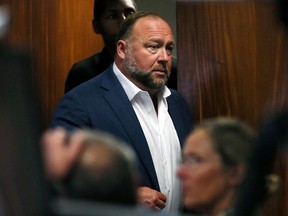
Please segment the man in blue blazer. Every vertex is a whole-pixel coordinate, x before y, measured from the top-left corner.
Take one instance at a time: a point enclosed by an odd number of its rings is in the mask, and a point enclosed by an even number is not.
[[[64,95],[54,113],[51,124],[52,127],[62,126],[68,130],[79,128],[90,128],[111,133],[129,144],[136,152],[140,177],[138,193],[139,201],[154,209],[163,209],[167,211],[178,211],[180,196],[179,183],[175,173],[181,159],[181,145],[192,127],[191,118],[188,106],[182,96],[174,90],[168,89],[165,85],[169,77],[172,63],[172,53],[174,42],[172,29],[163,18],[156,14],[139,12],[128,17],[123,23],[119,33],[115,61],[105,72],[73,89]]]

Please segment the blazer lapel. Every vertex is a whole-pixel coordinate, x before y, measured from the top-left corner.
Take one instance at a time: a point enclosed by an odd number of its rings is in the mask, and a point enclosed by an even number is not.
[[[187,135],[190,131],[192,127],[192,126],[188,116],[184,117],[183,117],[181,112],[179,111],[179,107],[183,107],[181,108],[184,109],[186,105],[185,104],[181,104],[171,96],[167,99],[169,109],[168,110],[169,113],[173,122],[175,128],[177,132],[179,140],[181,147],[182,147],[184,142]]]
[[[136,152],[139,157],[140,161],[144,166],[154,185],[158,190],[160,189],[150,151],[145,136],[143,132],[140,124],[132,106],[123,88],[114,73],[111,66],[111,72],[106,75],[108,75],[107,79],[103,79],[102,86],[104,89],[105,87],[107,91],[104,97],[105,97],[107,101],[111,106],[114,111],[118,117],[131,141],[131,144],[134,148]]]

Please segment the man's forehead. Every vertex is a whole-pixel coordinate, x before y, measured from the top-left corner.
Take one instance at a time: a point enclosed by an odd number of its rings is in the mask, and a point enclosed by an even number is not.
[[[170,26],[162,19],[158,17],[143,17],[145,18],[141,18],[138,20],[137,21],[132,28],[137,37],[140,36],[144,36],[148,37],[157,38],[157,34],[159,36],[163,36],[168,37],[172,40],[174,39],[173,32]]]
[[[171,28],[167,22],[160,17],[156,16],[146,16],[148,17],[144,17],[140,18],[135,22],[134,27],[142,29],[145,28],[151,29],[160,28],[166,31],[170,31],[173,35],[173,32]]]
[[[135,10],[135,7],[132,1],[117,1],[119,2],[111,1],[106,1],[105,4],[105,11],[115,11],[127,9],[131,9],[130,8]]]

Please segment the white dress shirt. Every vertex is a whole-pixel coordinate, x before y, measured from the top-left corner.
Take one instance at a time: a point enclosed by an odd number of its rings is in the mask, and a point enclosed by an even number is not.
[[[178,136],[171,118],[168,112],[168,106],[166,98],[171,94],[170,90],[165,86],[162,91],[158,95],[158,116],[151,98],[148,92],[141,90],[126,77],[123,75],[114,63],[113,68],[114,72],[124,89],[131,103],[140,123],[149,147],[150,153],[152,157],[161,192],[167,196],[166,206],[162,211],[176,212],[179,210],[180,194],[180,185],[179,180],[176,176],[176,171],[181,160],[181,150]]]

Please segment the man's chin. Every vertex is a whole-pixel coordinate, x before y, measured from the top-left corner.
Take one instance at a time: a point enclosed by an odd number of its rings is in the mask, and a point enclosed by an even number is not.
[[[166,86],[166,84],[168,80],[168,79],[167,75],[163,76],[159,76],[155,78],[155,82],[158,86],[159,85],[163,87],[165,84]]]
[[[161,89],[166,85],[166,81],[162,79],[161,80],[157,79],[159,80],[154,81],[152,85],[151,86],[152,89]]]

